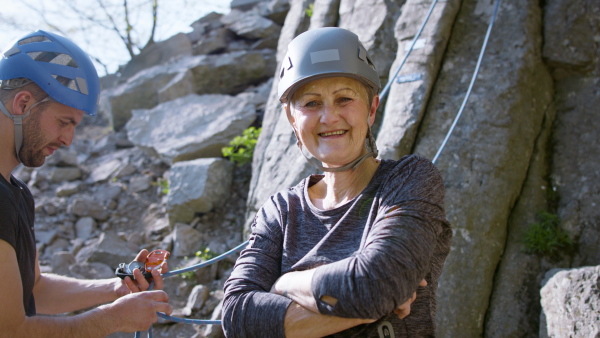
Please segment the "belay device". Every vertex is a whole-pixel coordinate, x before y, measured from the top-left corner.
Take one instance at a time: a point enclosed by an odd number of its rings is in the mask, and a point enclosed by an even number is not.
[[[153,251],[149,254],[145,263],[137,261],[133,261],[128,264],[124,263],[120,263],[118,268],[115,270],[115,274],[122,279],[128,276],[133,280],[135,279],[133,273],[136,268],[140,270],[145,278],[148,281],[152,278],[151,271],[159,266],[169,257],[170,253],[165,250],[158,249]]]

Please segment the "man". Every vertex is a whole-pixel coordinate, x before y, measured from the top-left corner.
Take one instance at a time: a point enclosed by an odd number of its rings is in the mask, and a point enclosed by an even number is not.
[[[34,204],[32,195],[26,185],[10,174],[19,163],[31,167],[41,166],[49,155],[62,146],[69,146],[73,139],[75,128],[85,114],[95,115],[100,89],[98,76],[90,59],[80,48],[64,37],[43,31],[37,31],[22,38],[3,54],[0,61],[0,188],[0,270],[3,274],[0,290],[2,305],[0,312],[0,337],[103,337],[117,331],[133,332],[147,329],[157,319],[156,312],[172,313],[167,296],[162,290],[142,292],[150,287],[137,268],[134,272],[135,282],[128,277],[122,281],[118,278],[103,280],[81,280],[40,272],[34,237]],[[88,308],[100,304],[105,304],[84,313],[72,316],[43,316],[35,314],[59,314]],[[153,277],[157,289],[162,289],[164,283],[156,268]],[[135,260],[145,262],[148,252],[142,249]]]

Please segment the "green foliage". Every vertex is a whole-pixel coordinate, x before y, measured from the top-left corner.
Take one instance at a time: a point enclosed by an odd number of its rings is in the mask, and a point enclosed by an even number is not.
[[[204,261],[206,261],[213,258],[217,256],[217,254],[216,253],[211,251],[210,248],[206,247],[206,248],[200,250],[195,253],[195,256],[203,260]],[[186,272],[180,274],[180,275],[183,279],[192,281],[195,280],[196,276],[195,275],[195,271],[188,271]],[[187,261],[189,257],[184,257],[184,260]]]
[[[230,146],[222,148],[222,152],[223,156],[229,158],[233,162],[238,164],[238,166],[242,166],[243,164],[251,162],[255,146],[256,146],[257,140],[261,132],[262,128],[251,127],[245,130],[244,129],[242,136],[237,136],[232,140],[230,142]]]
[[[181,277],[186,280],[194,280],[195,278],[195,272],[193,271],[188,271],[180,274],[180,278]]]
[[[163,178],[158,178],[156,182],[151,182],[152,186],[156,186],[160,187],[160,190],[161,194],[166,195],[168,194],[169,190],[169,183],[167,179]]]
[[[314,9],[314,4],[310,4],[306,10],[305,11],[306,14],[309,18],[312,17]]]
[[[573,244],[566,231],[559,226],[559,218],[557,215],[546,212],[540,212],[538,215],[538,222],[531,225],[524,235],[523,242],[528,253],[544,255],[555,259],[561,251],[567,251],[571,250]]]
[[[213,258],[217,256],[217,254],[211,251],[210,248],[207,247],[197,252],[196,251],[195,256],[200,258],[204,261],[206,261]]]

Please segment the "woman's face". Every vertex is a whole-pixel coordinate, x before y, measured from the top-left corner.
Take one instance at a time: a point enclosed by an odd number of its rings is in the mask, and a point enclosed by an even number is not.
[[[294,94],[287,110],[288,118],[303,145],[314,157],[323,162],[325,167],[337,167],[347,164],[366,152],[365,141],[369,126],[373,124],[379,99],[376,95],[369,106],[366,87],[359,81],[344,77],[332,77],[312,81],[299,88]]]

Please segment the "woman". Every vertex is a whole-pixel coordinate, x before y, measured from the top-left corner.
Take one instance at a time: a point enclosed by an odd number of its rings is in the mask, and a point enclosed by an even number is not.
[[[304,156],[325,174],[309,176],[296,186],[273,195],[258,212],[253,224],[249,247],[243,251],[225,285],[223,324],[227,337],[318,337],[330,335],[342,337],[378,337],[435,336],[435,294],[443,263],[449,251],[451,232],[443,207],[444,191],[442,179],[432,163],[417,156],[407,156],[397,161],[377,159],[377,150],[371,129],[379,102],[378,91],[380,87],[378,76],[366,51],[355,34],[343,29],[328,27],[304,32],[291,42],[280,73],[279,96]]]

